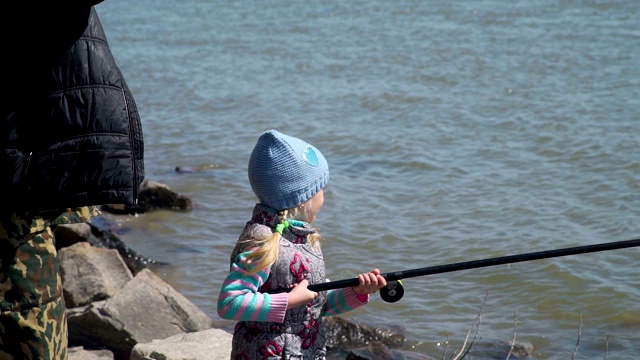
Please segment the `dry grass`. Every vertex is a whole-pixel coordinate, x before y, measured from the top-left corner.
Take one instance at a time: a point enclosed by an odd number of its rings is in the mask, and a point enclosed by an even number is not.
[[[476,340],[478,337],[480,328],[482,321],[482,312],[486,303],[487,297],[486,295],[480,309],[476,317],[468,331],[460,348],[457,348],[450,353],[448,348],[450,341],[448,337],[444,343],[445,345],[442,356],[442,360],[461,360],[467,358],[471,358],[471,353]],[[509,360],[513,353],[517,338],[517,312],[514,310],[513,329],[513,335],[510,344],[510,348],[505,360]],[[583,323],[582,318],[582,314],[579,315],[580,320],[577,333],[577,338],[575,348],[572,354],[571,360],[575,360],[578,353],[580,342],[582,335],[582,329]],[[605,340],[605,346],[603,359],[607,360],[608,351],[609,337],[607,336]],[[473,338],[470,337],[473,332]]]

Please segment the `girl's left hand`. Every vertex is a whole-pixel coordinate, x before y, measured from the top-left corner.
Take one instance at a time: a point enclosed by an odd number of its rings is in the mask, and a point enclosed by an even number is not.
[[[352,287],[352,288],[356,294],[371,294],[376,292],[387,285],[386,279],[380,275],[380,269],[375,269],[370,272],[366,273],[362,273],[358,275],[359,285],[356,287]]]

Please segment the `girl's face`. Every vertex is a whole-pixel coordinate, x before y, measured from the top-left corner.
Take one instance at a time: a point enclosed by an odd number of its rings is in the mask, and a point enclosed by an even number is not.
[[[323,190],[322,189],[317,193],[305,203],[302,205],[304,206],[303,210],[305,214],[306,220],[310,225],[314,221],[317,214],[321,207],[323,206],[324,200]]]

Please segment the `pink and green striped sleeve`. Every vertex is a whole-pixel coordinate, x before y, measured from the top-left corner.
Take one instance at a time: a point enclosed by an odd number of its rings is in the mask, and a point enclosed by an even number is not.
[[[287,306],[287,293],[271,294],[258,292],[258,289],[262,286],[269,276],[270,270],[271,269],[267,268],[254,274],[248,274],[247,256],[253,251],[251,250],[237,255],[231,266],[231,271],[222,284],[217,303],[217,311],[219,316],[224,319],[240,321],[265,321],[283,323]]]
[[[324,307],[324,315],[329,316],[342,314],[364,305],[368,303],[369,299],[369,294],[356,294],[351,287],[338,289],[330,290],[327,293],[327,301]]]

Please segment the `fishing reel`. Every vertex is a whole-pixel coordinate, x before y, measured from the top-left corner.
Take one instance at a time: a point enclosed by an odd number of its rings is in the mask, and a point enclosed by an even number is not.
[[[392,303],[396,302],[400,300],[404,294],[404,290],[401,280],[393,281],[388,282],[386,286],[380,290],[380,295],[382,299],[386,302]]]

